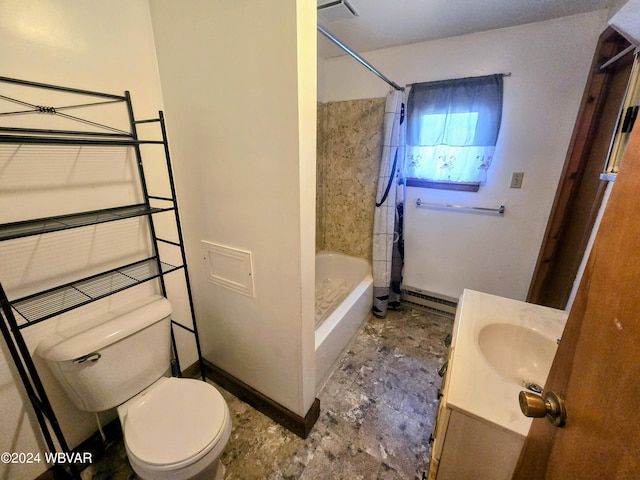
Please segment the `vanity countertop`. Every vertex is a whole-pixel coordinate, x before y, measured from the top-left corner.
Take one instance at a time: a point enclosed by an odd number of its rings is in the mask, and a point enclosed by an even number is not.
[[[534,350],[527,359],[541,357],[545,361],[524,362],[539,372],[537,382],[543,386],[554,356],[556,340],[561,337],[568,314],[564,311],[465,289],[459,303],[453,330],[450,358],[445,384],[447,407],[488,422],[523,436],[527,435],[532,420],[521,413],[518,400],[519,391],[526,389],[523,384],[528,370],[519,366],[519,362],[523,362],[523,351],[538,348],[535,340],[540,339],[546,350],[541,355]],[[517,332],[502,343],[490,343],[491,348],[486,355],[480,347],[479,339],[492,329],[496,331]],[[491,365],[487,355],[494,357],[505,358],[505,371],[500,372]]]

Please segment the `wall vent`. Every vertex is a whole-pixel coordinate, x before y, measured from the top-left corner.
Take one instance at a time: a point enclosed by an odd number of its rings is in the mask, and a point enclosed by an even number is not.
[[[402,288],[401,300],[403,303],[451,318],[455,317],[455,315],[458,303],[456,299],[439,294],[418,289],[415,287],[407,286]]]
[[[318,16],[326,23],[331,23],[354,18],[358,16],[357,12],[347,0],[337,0],[323,1],[321,0],[317,6]]]
[[[202,240],[202,244],[204,259],[207,263],[209,268],[208,281],[213,284],[226,288],[235,292],[255,298],[252,253],[249,251],[242,250]]]

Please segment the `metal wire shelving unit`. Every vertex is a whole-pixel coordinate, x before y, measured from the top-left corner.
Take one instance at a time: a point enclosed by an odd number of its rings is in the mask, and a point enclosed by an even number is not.
[[[47,128],[25,126],[28,122],[17,122],[18,126],[0,125],[0,144],[111,147],[128,147],[134,149],[140,187],[144,199],[142,203],[0,224],[0,242],[11,240],[139,217],[147,218],[152,253],[150,257],[88,276],[19,298],[9,299],[0,280],[0,298],[2,317],[0,329],[32,405],[48,449],[52,453],[71,453],[24,338],[22,330],[64,313],[149,281],[157,281],[160,292],[166,297],[167,293],[164,276],[172,272],[182,271],[193,325],[189,327],[171,319],[171,335],[176,373],[181,371],[174,327],[193,333],[200,371],[203,381],[205,376],[188,273],[182,232],[163,112],[158,112],[158,118],[135,120],[130,94],[116,95],[0,77],[0,99],[4,104],[19,105],[18,110],[6,111],[0,109],[0,118],[24,117],[30,115],[60,117],[74,125],[83,124],[83,129]],[[158,145],[162,148],[171,196],[149,195],[143,164],[142,145]],[[84,116],[81,110],[103,105],[125,108],[128,119],[128,131],[95,121],[94,116]],[[61,94],[71,98],[79,98],[56,106],[41,106],[19,97],[4,95],[2,85],[36,90],[41,98],[49,92],[58,102]],[[157,237],[154,216],[164,212],[173,212],[178,241]],[[161,243],[180,250],[181,265],[172,265],[160,259],[159,247]],[[154,124],[159,127],[159,139],[142,140],[138,138],[137,127],[142,124]],[[54,464],[54,471],[65,477],[81,478],[76,464]]]

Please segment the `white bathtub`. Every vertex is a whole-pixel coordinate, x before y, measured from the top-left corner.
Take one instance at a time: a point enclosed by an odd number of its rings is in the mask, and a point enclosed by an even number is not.
[[[316,365],[316,392],[320,391],[331,374],[354,337],[366,319],[372,307],[373,291],[373,281],[370,263],[366,260],[337,253],[321,252],[316,255],[316,318],[315,341]]]

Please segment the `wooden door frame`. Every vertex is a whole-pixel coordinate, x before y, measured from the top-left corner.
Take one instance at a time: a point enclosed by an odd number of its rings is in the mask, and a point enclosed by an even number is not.
[[[611,91],[610,86],[619,64],[612,68],[600,69],[601,65],[625,49],[630,43],[609,26],[599,38],[576,122],[554,200],[527,297],[528,302],[564,309],[568,299],[588,242],[606,187],[606,182],[583,181],[585,172],[604,168],[605,159],[593,158],[591,154],[595,141],[609,141],[613,135],[616,119],[601,120],[602,111],[613,102],[618,109],[625,91]],[[630,55],[622,67],[630,69]]]

